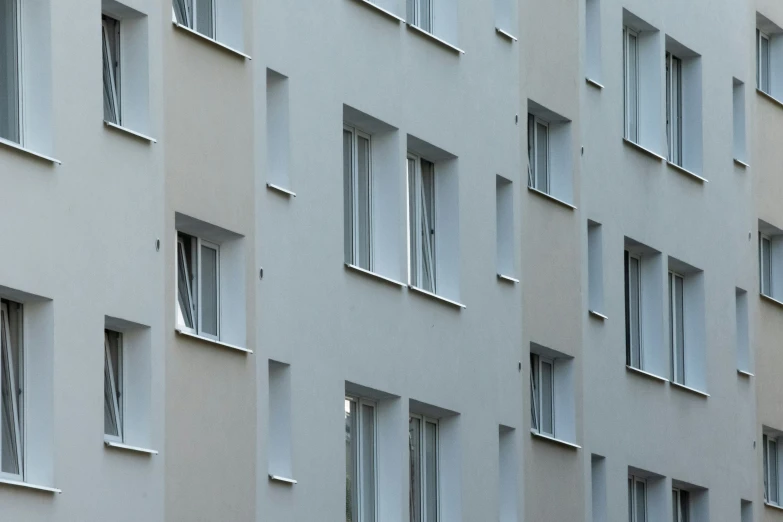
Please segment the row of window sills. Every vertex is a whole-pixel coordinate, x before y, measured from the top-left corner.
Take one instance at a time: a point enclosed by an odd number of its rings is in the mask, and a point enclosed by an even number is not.
[[[602,90],[605,88],[604,85],[593,79],[588,77],[585,78],[587,84],[592,86],[600,90]]]
[[[708,393],[671,380],[661,376],[640,369],[626,364],[626,369],[631,372],[662,383],[668,383],[672,386],[706,398],[711,396]]]
[[[528,190],[535,194],[572,210],[577,210],[577,207],[565,201],[545,192],[535,188],[528,185]]]
[[[590,316],[594,317],[603,321],[608,320],[607,316],[595,310],[589,309],[588,311]]]
[[[298,483],[297,480],[278,475],[273,474],[269,473],[271,474],[268,474],[270,480],[290,485],[294,485]]]
[[[0,137],[0,144],[13,149],[20,152],[30,155],[37,158],[54,164],[61,165],[62,163],[61,161],[51,157],[32,150],[17,143]]]
[[[120,125],[104,120],[104,124],[107,128],[119,131],[140,139],[146,141],[150,143],[157,143],[157,140],[153,138]]]
[[[106,439],[104,441],[105,446],[109,448],[147,455],[157,455],[160,453],[156,450],[155,450],[129,445],[119,442]]]
[[[781,301],[766,294],[760,292],[760,296],[762,299],[779,306],[783,307],[783,301]]]
[[[559,444],[572,449],[581,449],[581,446],[574,443],[570,442],[548,435],[542,433],[535,429],[530,428],[531,434],[534,438],[538,438],[558,444]]]
[[[758,88],[757,87],[756,91],[759,95],[777,105],[778,107],[783,108],[783,101],[772,95]]]
[[[51,493],[61,494],[62,490],[56,488],[29,483],[22,481],[0,478],[0,484],[5,485],[16,487],[29,489],[42,492]]]
[[[222,49],[242,58],[248,60],[253,60],[250,56],[234,48],[222,43],[191,28],[177,22],[175,18],[171,21],[175,27],[192,35],[200,38],[217,46]]]
[[[513,42],[517,42],[519,40],[514,35],[507,31],[500,28],[501,27],[496,27],[496,33],[501,36]]]
[[[296,193],[288,189],[278,185],[271,183],[267,183],[266,185],[268,189],[287,195],[287,196],[296,197]],[[362,1],[364,0],[360,0],[358,1]]]
[[[178,326],[175,330],[177,334],[183,336],[195,339],[218,346],[249,354],[253,354],[253,350],[223,342],[190,332]]]
[[[694,179],[703,183],[707,183],[710,181],[705,178],[677,164],[667,160],[667,165],[676,171],[690,177],[694,178]]]

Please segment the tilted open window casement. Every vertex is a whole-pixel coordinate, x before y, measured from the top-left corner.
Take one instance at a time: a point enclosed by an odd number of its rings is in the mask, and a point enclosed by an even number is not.
[[[212,39],[216,39],[216,9],[215,0],[173,0],[173,9],[175,18],[177,23],[190,28]]]
[[[626,364],[632,368],[643,369],[641,326],[642,322],[641,317],[641,258],[625,250],[625,293],[626,327]]]
[[[647,522],[647,483],[645,479],[630,475],[628,477],[628,522]]]
[[[760,274],[760,288],[761,294],[771,297],[773,294],[772,264],[771,247],[771,241],[768,236],[760,234],[759,237],[759,252]]]
[[[0,393],[2,410],[0,414],[0,477],[23,480],[24,470],[23,461],[22,396],[23,388],[21,322],[21,305],[3,300],[0,304]]]
[[[435,208],[436,199],[435,180],[435,165],[431,162],[410,153],[407,160],[409,199],[410,271],[411,285],[432,293],[437,293],[436,254],[436,237]]]
[[[757,29],[756,33],[757,37],[757,88],[767,94],[771,94],[770,74],[770,39],[767,34]]]
[[[220,340],[220,284],[219,277],[220,263],[220,246],[179,232],[177,243],[177,259],[178,327],[183,328],[195,334],[216,340]]]
[[[689,514],[690,509],[689,504],[689,494],[687,491],[677,488],[672,488],[672,504],[673,514],[672,518],[673,522],[689,522],[690,519]]]
[[[123,420],[123,365],[122,334],[109,330],[105,330],[104,341],[105,362],[104,369],[104,414],[104,433],[105,439],[120,442],[124,441]]]
[[[439,429],[438,420],[415,414],[411,414],[409,418],[409,452],[410,456],[409,477],[409,492],[410,522],[439,522],[439,478],[438,474],[439,466]]]
[[[0,0],[0,138],[13,142],[23,144],[22,124],[21,67],[22,57],[20,41],[21,33],[21,9],[20,0]]]
[[[120,22],[107,16],[102,16],[102,43],[103,65],[104,117],[105,121],[118,125],[122,125],[121,111],[120,82]]]
[[[635,143],[639,143],[639,64],[638,33],[627,27],[624,27],[623,32],[624,81],[624,102],[625,124],[625,138]]]
[[[679,384],[686,384],[685,374],[685,326],[684,321],[685,317],[683,292],[684,286],[684,280],[682,276],[673,272],[669,272],[668,280],[669,292],[669,315],[670,351],[672,363],[672,381]]]
[[[682,101],[682,60],[667,51],[666,56],[666,88],[667,122],[668,161],[682,167],[683,163],[683,124]]]
[[[536,354],[530,354],[530,361],[531,373],[530,377],[531,399],[531,428],[541,434],[555,437],[554,394],[554,369],[555,361]]]
[[[372,401],[346,396],[345,401],[346,435],[346,522],[375,522],[377,514],[377,468],[376,464],[377,430],[376,404]]]
[[[407,0],[407,15],[409,23],[429,33],[433,33],[434,29],[433,19],[434,21],[433,2],[437,0]]]
[[[346,262],[369,271],[373,271],[373,230],[372,209],[373,201],[371,162],[371,136],[349,126],[344,126],[343,136],[344,144],[344,183],[346,242]]]
[[[548,194],[551,192],[550,184],[549,151],[549,124],[543,120],[534,116],[533,114],[528,114],[528,185],[532,188]]]
[[[778,506],[780,505],[779,471],[778,440],[777,438],[763,434],[763,454],[764,476],[764,498],[765,502]]]

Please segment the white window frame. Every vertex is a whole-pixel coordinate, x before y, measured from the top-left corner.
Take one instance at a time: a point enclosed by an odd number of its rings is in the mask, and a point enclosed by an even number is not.
[[[421,511],[419,520],[422,522],[438,522],[441,520],[440,493],[440,458],[441,451],[440,446],[440,428],[438,419],[433,418],[418,414],[410,413],[408,417],[420,419],[419,448],[419,468],[420,472],[419,481],[420,489],[419,487],[420,509]],[[435,521],[425,519],[427,512],[427,497],[426,493],[427,477],[427,467],[425,462],[426,448],[426,423],[435,424],[435,447],[436,477],[435,486],[437,507],[436,510],[437,515]]]
[[[679,166],[683,166],[683,65],[682,60],[670,52],[666,52],[666,92],[667,118],[666,123],[667,127],[668,161]]]
[[[183,25],[195,31],[204,36],[213,40],[217,40],[217,13],[216,0],[207,0],[210,4],[212,12],[212,34],[210,35],[203,32],[197,26],[196,22],[198,13],[198,0],[172,0],[173,18]],[[179,4],[184,15],[184,19],[177,15],[177,10],[174,4]]]
[[[373,218],[374,212],[374,185],[372,163],[372,138],[370,134],[363,132],[352,126],[344,124],[344,131],[351,132],[351,171],[350,175],[351,227],[351,264],[364,268],[369,271],[374,271],[374,222]],[[367,255],[369,266],[365,267],[361,266],[359,248],[360,242],[359,235],[360,231],[359,222],[359,180],[358,175],[359,169],[358,138],[366,139],[368,143],[368,191],[367,195],[368,205],[368,232]]]
[[[690,506],[689,497],[689,492],[678,488],[672,488],[673,518],[673,522],[689,522],[690,518],[690,514],[689,510]]]
[[[758,28],[757,30],[757,58],[756,62],[757,68],[757,88],[767,94],[771,94],[770,71],[771,73],[771,40],[769,36]],[[766,40],[767,46],[767,52],[766,57],[763,56],[762,49],[762,42]]]
[[[557,430],[556,426],[555,403],[555,373],[556,359],[542,356],[536,353],[531,353],[531,372],[530,376],[531,398],[531,412],[533,424],[531,427],[537,433],[555,438]],[[541,408],[543,404],[543,390],[541,383],[542,366],[546,364],[550,365],[551,396],[552,408],[551,414],[552,432],[547,432],[542,429],[542,413]]]
[[[639,347],[638,366],[634,365],[634,353],[631,337],[630,326],[633,319],[628,317],[626,345],[627,365],[641,370],[645,368],[643,362],[644,361],[643,324],[643,307],[642,262],[642,257],[625,249],[625,256],[627,260],[624,267],[626,283],[625,293],[626,305],[626,315],[631,313],[631,306],[630,284],[632,284],[630,267],[632,260],[638,262],[638,281],[636,281],[638,300],[637,306],[638,312],[638,317],[636,318],[638,334],[637,342]]]
[[[3,323],[0,331],[5,333],[4,338],[0,344],[0,349],[4,348],[4,356],[6,360],[11,362],[11,367],[6,369],[7,375],[0,365],[0,393],[2,392],[4,379],[10,379],[11,401],[11,406],[14,423],[13,429],[16,440],[16,456],[19,472],[15,474],[4,472],[0,469],[0,478],[23,481],[25,476],[24,411],[24,377],[25,373],[24,358],[24,339],[18,339],[20,345],[17,351],[19,355],[20,361],[14,361],[12,357],[10,330],[10,319],[8,306],[7,302],[0,302],[0,317]],[[17,382],[12,367],[19,366],[19,379],[23,382]],[[5,420],[3,415],[0,415],[0,430],[2,430],[2,424]],[[2,400],[0,396],[0,408],[2,408]],[[3,457],[0,453],[0,465]],[[0,445],[0,452],[2,452],[2,445]]]
[[[102,15],[102,45],[103,67],[104,97],[107,95],[106,91],[108,87],[110,100],[115,113],[111,115],[113,119],[105,120],[122,127],[121,66],[121,21],[106,15]],[[109,35],[110,32],[114,32],[115,50],[116,56],[112,52]],[[114,23],[114,28],[108,23],[107,19]],[[107,60],[115,62],[107,65]],[[105,113],[103,118],[106,119]],[[106,84],[108,80],[108,86]]]
[[[630,495],[628,500],[630,508],[631,516],[629,522],[648,522],[648,504],[649,492],[647,480],[630,474],[628,476],[629,484],[631,487]],[[637,501],[636,488],[640,483],[644,489],[644,499],[645,503],[644,508],[645,515],[643,520],[637,520]]]
[[[193,334],[213,340],[219,341],[221,337],[221,293],[220,286],[221,272],[220,245],[202,239],[202,238],[186,234],[191,240],[191,262],[195,264],[195,269],[187,265],[187,259],[184,242],[180,235],[185,233],[178,232],[177,243],[177,279],[176,298],[177,306],[178,328]],[[216,251],[216,293],[217,335],[202,330],[202,318],[203,308],[201,276],[202,265],[201,256],[202,246],[210,248]],[[184,271],[191,283],[188,287],[188,295],[190,299],[193,322],[193,328],[187,327],[181,317],[182,313],[179,300],[179,271],[180,253],[185,263]],[[196,286],[196,298],[194,302],[193,283],[194,279]]]
[[[15,142],[22,146],[25,144],[24,103],[23,74],[23,52],[22,4],[21,0],[11,0],[14,4],[16,23],[16,46],[15,50],[16,60],[16,92],[17,96],[16,103],[17,117],[15,123],[18,140],[8,139],[8,141]]]
[[[773,505],[780,506],[780,475],[779,456],[780,448],[776,437],[764,434],[763,439],[764,494],[764,502]],[[773,444],[775,448],[775,453],[777,458],[773,459],[770,456],[771,453],[770,448]],[[771,487],[773,470],[774,470],[776,486],[773,491]],[[774,491],[775,499],[773,500],[770,493]]]
[[[414,165],[414,172],[412,177],[409,171],[406,179],[408,186],[408,235],[412,234],[412,229],[416,231],[416,235],[421,232],[426,223],[430,236],[430,241],[426,242],[420,240],[414,241],[414,237],[409,237],[408,245],[409,253],[409,285],[436,294],[438,288],[437,279],[437,239],[438,235],[437,216],[438,197],[436,164],[418,155],[408,152],[407,157],[407,166]],[[422,160],[432,164],[432,201],[426,203],[422,172]],[[426,288],[424,278],[424,271],[428,266],[431,282],[431,288]],[[433,206],[430,212],[433,219],[433,223],[428,222],[427,212],[423,212],[424,206],[429,203]],[[422,243],[430,247],[430,252],[421,252]],[[413,186],[409,185],[413,176]],[[414,203],[411,208],[411,199]]]
[[[640,109],[639,96],[640,92],[639,87],[640,70],[639,57],[639,33],[624,25],[623,32],[623,56],[624,60],[623,64],[624,78],[624,120],[625,138],[635,143],[639,143],[639,125]],[[635,67],[633,71],[629,70],[628,59],[629,47],[630,49],[629,41],[631,37],[635,38],[636,43],[635,50]],[[635,106],[631,106],[630,98],[629,94],[631,90],[631,72],[635,76],[636,100]],[[635,112],[635,128],[631,128],[631,120],[630,116],[631,112]]]
[[[765,296],[772,297],[773,295],[772,258],[772,242],[770,236],[763,234],[759,234],[759,269],[760,293]],[[766,241],[767,247],[767,256],[764,255],[764,245]],[[769,281],[765,276],[765,272],[769,272]]]
[[[532,114],[528,114],[528,132],[532,133],[529,139],[528,152],[528,183],[529,187],[547,194],[551,194],[551,182],[552,176],[551,161],[551,146],[550,123]],[[545,187],[538,187],[538,171],[540,163],[538,153],[538,142],[539,136],[538,125],[545,127],[547,140],[546,160],[547,170],[545,180]]]
[[[410,23],[422,30],[431,34],[434,34],[434,2],[438,0],[408,0],[411,8],[409,15],[411,18]],[[422,14],[425,9],[429,11],[429,17],[430,27],[424,27],[422,24]]]
[[[113,414],[117,424],[118,435],[116,436],[104,432],[104,438],[108,441],[124,443],[124,413],[126,410],[124,403],[125,399],[124,388],[124,363],[123,336],[121,332],[111,331],[117,334],[118,370],[115,372],[113,370],[108,329],[104,330],[104,350],[105,360],[104,371],[109,375],[110,390],[112,401],[111,405]],[[115,373],[118,375],[119,382],[116,382],[114,378]]]
[[[686,314],[685,293],[685,277],[678,273],[670,270],[668,275],[669,295],[670,342],[671,369],[671,373],[672,382],[679,384],[685,385],[687,381],[686,366],[682,367],[682,381],[678,380],[678,375],[680,372],[678,354],[682,351],[683,366],[685,363],[686,355],[685,351],[686,347],[685,338],[685,326],[687,322]],[[678,279],[682,281],[682,308],[683,324],[681,325],[683,330],[683,339],[682,346],[678,346],[677,335],[677,330],[678,326],[677,319],[678,312],[677,307],[677,287],[676,283]]]
[[[371,400],[354,396],[346,395],[344,400],[355,404],[357,433],[352,435],[357,435],[356,451],[353,457],[353,470],[355,482],[357,503],[355,516],[351,522],[374,522],[378,520],[378,488],[379,482],[378,477],[379,473],[378,462],[378,412],[377,403]],[[373,463],[374,475],[372,479],[374,484],[375,502],[375,511],[372,521],[364,521],[364,511],[363,506],[368,494],[362,486],[364,485],[364,470],[361,461],[364,452],[363,448],[366,443],[364,433],[362,429],[364,417],[364,407],[370,407],[373,411]]]

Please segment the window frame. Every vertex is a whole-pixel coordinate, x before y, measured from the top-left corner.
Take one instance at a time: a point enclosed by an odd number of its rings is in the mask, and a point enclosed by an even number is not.
[[[528,113],[528,131],[529,135],[528,144],[528,186],[533,189],[547,194],[551,194],[551,146],[550,123],[531,113]],[[538,151],[539,125],[543,126],[546,130],[547,145],[546,152],[546,164],[545,187],[543,188],[538,186],[538,171],[540,163]]]
[[[640,114],[639,91],[640,66],[639,61],[639,32],[634,30],[627,26],[623,27],[623,63],[624,85],[624,124],[625,138],[634,143],[639,143],[639,118]],[[634,52],[635,58],[634,62],[635,66],[632,72],[629,68],[628,56],[630,47],[629,42],[632,36],[635,40],[636,44]],[[630,100],[631,82],[631,71],[635,78],[635,103],[633,108]],[[635,127],[632,128],[630,114],[635,112]]]
[[[358,266],[372,272],[375,266],[374,253],[374,202],[374,182],[372,164],[372,135],[344,122],[343,130],[351,133],[351,170],[350,175],[351,229],[350,233],[351,243],[351,264]],[[360,242],[359,235],[360,231],[359,222],[359,142],[360,138],[366,139],[368,143],[367,167],[368,171],[367,204],[368,217],[367,222],[368,235],[367,242],[367,250],[368,267],[363,267],[360,261],[361,257],[359,250]]]
[[[531,387],[531,401],[533,405],[532,414],[535,427],[530,427],[539,434],[555,438],[557,433],[555,410],[556,412],[555,399],[555,376],[556,358],[546,357],[536,353],[531,353],[531,373],[530,377]],[[542,410],[544,393],[541,383],[542,368],[547,363],[550,367],[551,383],[550,390],[552,407],[551,408],[551,416],[552,432],[542,430],[543,414]]]
[[[439,419],[426,416],[421,414],[409,413],[409,421],[414,418],[419,419],[420,423],[419,444],[419,489],[418,493],[419,497],[420,516],[419,520],[422,522],[440,522],[441,518],[440,471],[440,432]],[[427,497],[426,493],[427,483],[427,468],[425,460],[426,450],[426,427],[427,423],[435,425],[435,472],[436,478],[435,482],[436,504],[436,521],[426,520],[427,512]],[[410,483],[409,485],[409,495],[410,493]],[[413,454],[411,451],[411,459]]]
[[[683,166],[683,85],[682,77],[683,60],[667,50],[665,55],[666,81],[666,103],[667,109],[666,120],[668,161],[679,166]]]
[[[631,516],[629,522],[647,522],[648,518],[648,499],[649,493],[647,480],[643,478],[630,474],[629,473],[628,478],[630,488],[629,503],[629,508]],[[638,521],[637,518],[637,490],[636,490],[638,483],[644,486],[644,521]]]
[[[624,265],[625,287],[626,325],[626,362],[629,367],[635,368],[643,370],[644,368],[643,317],[643,302],[642,267],[642,256],[625,250],[624,255],[625,261]],[[634,350],[632,345],[631,332],[631,325],[632,321],[631,312],[631,294],[630,290],[631,280],[631,260],[638,262],[638,279],[635,283],[638,298],[637,309],[638,310],[636,319],[638,336],[638,366],[634,366]]]
[[[763,439],[764,481],[764,502],[776,506],[781,506],[780,491],[780,476],[779,455],[780,450],[777,438],[764,433]],[[770,457],[771,452],[769,448],[774,444],[775,448],[775,457],[774,461]],[[771,479],[774,472],[777,488],[771,489]],[[772,490],[775,494],[775,500],[772,500],[771,495]]]
[[[357,485],[356,496],[356,516],[351,522],[374,522],[378,520],[379,513],[378,500],[379,471],[378,464],[378,409],[376,401],[346,394],[345,401],[356,405],[357,418],[356,422],[358,439],[353,457],[353,476]],[[373,449],[372,456],[374,473],[372,479],[374,484],[375,508],[372,521],[364,521],[364,511],[363,507],[367,494],[363,487],[364,483],[364,472],[361,460],[364,453],[363,449],[366,442],[362,428],[364,416],[363,406],[371,407],[373,411]],[[353,506],[353,496],[351,502]]]
[[[118,436],[104,433],[104,439],[108,441],[123,443],[125,439],[124,432],[124,414],[126,410],[124,388],[125,379],[124,370],[125,366],[124,361],[123,338],[122,333],[114,330],[104,329],[104,350],[105,360],[104,371],[108,372],[112,398],[112,405],[117,428]],[[116,372],[113,371],[111,352],[111,345],[108,331],[117,334],[117,352],[118,368]],[[114,376],[115,372],[118,377],[119,383],[115,382]]]
[[[202,0],[209,2],[212,13],[211,20],[211,35],[203,32],[200,29],[197,22],[198,18],[198,4],[199,0],[185,0],[191,2],[192,29],[198,32],[202,35],[213,40],[217,41],[217,9],[215,0]]]
[[[769,35],[757,28],[757,40],[756,44],[757,50],[757,58],[756,62],[757,68],[757,88],[766,94],[771,95],[771,84],[770,80],[771,66],[771,39]],[[762,44],[765,39],[768,46],[766,56],[763,55],[762,48]]]
[[[14,123],[14,129],[17,139],[1,137],[0,138],[13,143],[16,143],[21,146],[25,145],[24,91],[23,72],[23,37],[22,14],[22,0],[11,0],[13,5],[15,22],[15,47],[14,51],[16,66],[15,76],[16,116]]]
[[[413,177],[409,170],[406,177],[408,197],[408,229],[409,239],[408,243],[409,285],[436,295],[438,288],[437,259],[438,233],[437,218],[438,196],[436,177],[436,163],[428,160],[417,154],[408,151],[406,161],[408,170],[413,161],[414,167]],[[432,223],[427,222],[431,241],[427,242],[431,250],[429,263],[426,262],[426,255],[420,251],[424,240],[414,241],[413,230],[421,232],[423,224],[421,220],[428,217],[424,208],[426,193],[424,185],[422,162],[426,161],[432,165],[431,209]],[[431,288],[426,288],[424,282],[424,271],[426,264],[430,265],[430,278]],[[413,180],[413,186],[410,185],[412,176]],[[415,244],[418,248],[413,248]]]
[[[434,34],[434,2],[437,0],[410,0],[412,9],[410,14],[411,18],[410,24],[430,34]],[[427,4],[429,15],[429,28],[422,26],[422,5],[425,1]]]
[[[107,81],[106,74],[109,74],[108,80],[110,89],[111,103],[114,109],[113,120],[107,120],[104,112],[104,120],[122,127],[122,107],[121,84],[122,65],[121,36],[121,20],[102,14],[102,46],[103,68],[104,96],[106,96]],[[114,33],[113,37],[115,44],[114,48],[110,45],[112,40],[109,36],[110,31]],[[107,67],[106,59],[113,61]],[[110,22],[114,25],[113,31]]]
[[[5,359],[11,362],[12,367],[7,369],[11,390],[16,390],[16,393],[11,393],[11,406],[14,422],[13,430],[16,441],[16,455],[18,470],[16,474],[2,471],[2,445],[0,445],[0,479],[6,479],[24,481],[26,460],[25,455],[25,420],[24,416],[26,395],[25,390],[25,355],[23,333],[23,305],[16,303],[19,307],[19,314],[16,318],[18,335],[17,341],[20,346],[16,350],[19,361],[13,361],[13,351],[11,345],[11,318],[9,312],[9,306],[10,301],[0,300],[0,321],[4,322],[5,339],[0,341],[0,349],[5,346]],[[4,376],[3,368],[0,362],[0,408],[2,408],[2,383]],[[13,367],[17,367],[17,371],[20,382],[16,382],[16,376]],[[2,430],[3,416],[0,414],[0,430]]]
[[[772,241],[771,237],[765,234],[759,233],[759,271],[760,293],[767,297],[773,297],[773,292],[772,259]],[[767,245],[767,256],[764,255],[764,245],[765,241]],[[769,281],[765,275],[767,271],[769,274]],[[767,270],[765,270],[765,262],[766,266]]]
[[[176,292],[177,308],[178,312],[177,327],[182,330],[197,336],[217,341],[221,340],[221,265],[220,244],[205,240],[200,237],[177,231],[177,254],[176,259],[177,265]],[[203,323],[202,274],[202,247],[206,247],[216,251],[216,300],[217,334],[205,332],[202,327]],[[188,287],[188,294],[191,304],[191,312],[193,320],[193,328],[189,327],[182,321],[178,321],[181,314],[181,306],[179,300],[179,266],[180,252],[185,262],[185,271],[190,280]],[[190,238],[191,257],[189,264],[183,236]],[[194,280],[196,285],[195,293],[193,289]],[[195,265],[195,269],[187,264]]]
[[[689,522],[690,518],[690,512],[689,491],[674,487],[672,489],[673,522]]]
[[[686,368],[686,357],[685,326],[687,322],[685,310],[685,277],[673,270],[669,270],[668,274],[669,300],[670,340],[671,374],[672,382],[677,384],[686,385],[687,381]],[[678,340],[677,329],[679,325],[676,321],[677,315],[681,312],[677,308],[677,302],[678,296],[676,291],[678,278],[682,283],[682,295],[678,297],[682,300],[682,327],[683,333],[682,346],[677,346],[676,337]],[[677,379],[680,369],[678,364],[680,352],[682,352],[683,367],[681,371],[682,375],[682,380]]]
[[[212,35],[202,32],[198,26],[197,22],[198,8],[197,0],[172,0],[172,9],[174,19],[180,24],[190,29],[211,40],[217,41],[217,4],[215,0],[207,0],[210,4],[212,12]],[[180,5],[181,11],[178,10],[176,5]],[[177,14],[181,12],[182,17]]]

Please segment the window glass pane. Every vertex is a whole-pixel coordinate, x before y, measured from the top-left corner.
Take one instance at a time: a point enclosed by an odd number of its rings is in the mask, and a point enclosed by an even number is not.
[[[426,31],[433,32],[432,0],[419,0],[420,8],[420,27]]]
[[[435,230],[435,201],[434,164],[422,158],[421,163],[421,229],[423,262],[422,279],[421,284],[424,289],[431,292],[436,292],[436,276],[435,271],[436,267]]]
[[[102,29],[104,105],[104,120],[120,125],[119,82],[119,41],[117,40],[119,25],[115,20],[103,16]]]
[[[370,140],[361,136],[357,136],[357,179],[356,188],[358,230],[357,235],[357,262],[360,267],[370,270],[371,230],[371,189],[370,166]]]
[[[635,485],[636,493],[635,497],[636,511],[636,522],[646,522],[646,485],[644,482],[636,481]]]
[[[761,78],[761,89],[765,92],[770,93],[770,52],[769,39],[762,36],[760,44]]]
[[[109,360],[105,359],[104,380],[104,414],[104,430],[105,434],[113,436],[119,436],[119,433],[117,419],[115,415],[114,405],[113,390],[111,380],[111,373]]]
[[[0,0],[0,137],[13,142],[20,142],[19,86],[20,82],[19,75],[18,18],[18,0]]]
[[[540,369],[541,399],[541,411],[540,415],[541,421],[541,431],[547,434],[554,435],[553,400],[553,366],[550,362],[541,361]]]
[[[346,471],[346,522],[359,522],[358,509],[358,502],[356,478],[357,467],[355,460],[358,453],[358,440],[357,419],[356,402],[345,398],[345,407]]]
[[[679,516],[679,500],[677,490],[672,490],[672,520],[675,522],[681,522]]]
[[[353,252],[353,151],[353,132],[344,129],[343,134],[343,153],[344,187],[344,235],[345,261],[351,264],[355,263]]]
[[[626,62],[627,92],[627,116],[629,134],[628,139],[634,142],[638,142],[638,44],[636,35],[628,34],[627,39]]]
[[[202,34],[211,38],[215,38],[215,24],[213,0],[193,0],[195,7],[195,14],[196,30]]]
[[[671,81],[667,86],[670,90],[670,113],[671,151],[670,160],[678,165],[682,165],[682,100],[681,67],[682,63],[680,59],[670,54],[671,58],[670,71]]]
[[[536,189],[549,193],[548,152],[548,127],[537,121],[536,128]]]
[[[2,403],[2,410],[0,420],[0,427],[2,431],[2,445],[0,449],[0,471],[16,475],[20,473],[18,426],[19,421],[16,397],[17,384],[15,371],[16,367],[15,354],[11,345],[10,324],[8,306],[4,302],[0,307],[0,395]]]
[[[218,251],[202,244],[200,260],[201,264],[200,268],[201,278],[201,331],[208,334],[218,336]]]
[[[190,8],[189,4],[191,0],[173,0],[173,8],[175,17],[178,23],[187,27],[191,27],[189,12],[190,14]]]
[[[540,398],[539,389],[540,383],[538,367],[538,359],[535,354],[531,354],[530,359],[530,363],[531,373],[530,377],[531,387],[531,425],[533,429],[538,430],[540,429]]]
[[[362,518],[361,522],[374,522],[376,509],[375,504],[375,473],[375,408],[366,404],[362,406],[362,427],[361,442],[362,450],[361,455],[362,477]]]
[[[425,474],[426,478],[426,522],[436,522],[438,513],[438,494],[437,490],[438,478],[437,449],[437,425],[431,422],[425,422],[425,448],[426,470]]]
[[[685,365],[684,342],[684,314],[683,291],[683,278],[678,276],[674,276],[675,294],[676,324],[676,344],[677,366],[677,373],[676,378],[678,383],[685,383]]]
[[[769,440],[768,448],[769,468],[769,498],[770,502],[777,504],[779,501],[778,467],[777,442],[773,440]]]
[[[184,237],[182,241],[178,241],[178,256],[177,260],[178,266],[178,296],[180,317],[178,318],[186,328],[194,328],[194,299],[195,293],[191,283],[193,282],[189,252],[190,252],[190,240]]]
[[[421,436],[421,419],[410,416],[409,423],[409,449],[410,459],[409,488],[410,522],[421,522]]]
[[[421,286],[419,282],[420,240],[418,220],[418,199],[416,196],[418,192],[416,181],[416,159],[408,158],[407,162],[408,184],[408,195],[409,199],[408,203],[409,215],[408,217],[409,223],[410,272],[411,282],[414,286]]]
[[[535,118],[532,114],[528,114],[528,126],[527,130],[528,142],[528,186],[536,188],[534,172],[536,171],[535,152]]]
[[[629,278],[628,282],[629,286],[628,290],[629,296],[629,314],[630,344],[631,366],[641,369],[641,330],[640,326],[641,322],[640,309],[641,300],[640,289],[640,264],[639,259],[630,256],[629,261]]]
[[[769,486],[768,479],[769,475],[768,464],[768,439],[766,435],[763,435],[763,451],[764,485],[764,499],[767,500],[769,499]]]
[[[105,410],[104,429],[106,434],[114,436],[121,437],[122,427],[122,403],[121,399],[122,381],[122,367],[120,333],[107,330],[105,334],[105,363],[104,388]]]

